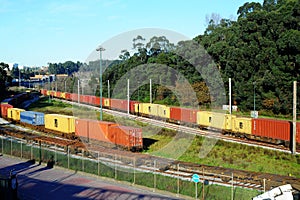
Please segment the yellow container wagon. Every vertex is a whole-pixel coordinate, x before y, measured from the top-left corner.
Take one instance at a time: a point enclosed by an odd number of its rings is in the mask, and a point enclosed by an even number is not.
[[[7,111],[7,116],[8,118],[16,121],[20,121],[20,116],[21,112],[25,111],[24,109],[16,108],[8,108]]]
[[[169,119],[170,117],[170,107],[163,105],[159,105],[157,104],[158,111],[157,112],[157,113],[159,117]]]
[[[45,117],[45,128],[48,129],[64,133],[74,133],[75,131],[75,119],[77,119],[77,117],[64,115],[56,114],[46,114]]]
[[[219,113],[213,112],[212,115],[211,127],[215,128],[216,129],[222,130],[226,132],[231,131],[232,127],[232,119],[233,119],[237,116],[223,113]]]
[[[52,91],[47,90],[46,94],[49,96],[50,96],[51,92]]]
[[[252,120],[251,118],[247,118],[237,117],[232,120],[232,129],[233,133],[240,135],[248,134],[252,134]]]
[[[60,96],[62,99],[66,99],[66,93],[65,92],[61,92]]]
[[[106,98],[104,100],[104,106],[108,108],[110,107],[110,99]]]
[[[212,112],[208,111],[198,111],[197,114],[197,123],[200,127],[201,128],[206,128],[211,126],[212,118]]]

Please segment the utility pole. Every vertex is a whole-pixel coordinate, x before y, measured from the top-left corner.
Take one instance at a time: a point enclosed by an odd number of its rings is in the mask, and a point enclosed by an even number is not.
[[[292,136],[293,134],[292,141],[292,154],[296,154],[296,124],[297,114],[296,110],[297,98],[297,81],[294,81],[293,84],[293,132]]]
[[[127,113],[129,116],[129,111],[130,103],[129,105],[130,101],[129,103],[130,99],[129,92],[130,87],[129,84],[129,80],[128,78],[128,82],[127,95]]]
[[[231,96],[232,96],[231,93],[232,93],[231,88],[231,78],[229,78],[229,111],[231,115],[232,113],[232,104],[231,101],[232,103]]]
[[[80,80],[78,78],[78,103],[80,103]]]
[[[110,98],[110,84],[108,79],[108,98]]]
[[[150,78],[150,105],[152,102],[152,80]]]

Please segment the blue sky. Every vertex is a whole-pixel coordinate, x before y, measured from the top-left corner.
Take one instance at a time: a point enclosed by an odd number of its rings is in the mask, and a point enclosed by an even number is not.
[[[47,1],[39,0],[0,0],[0,62],[13,63],[17,63],[27,66],[40,66],[47,65],[48,62],[64,62],[68,60],[84,62],[94,49],[100,44],[102,44],[116,36],[126,32],[138,29],[146,28],[167,29],[191,38],[203,33],[207,24],[205,17],[213,13],[219,14],[223,18],[236,18],[236,14],[238,7],[249,1],[243,0],[155,0],[148,1],[142,0],[80,0],[51,0]],[[128,38],[130,44],[133,38]],[[125,50],[127,47],[120,47]]]

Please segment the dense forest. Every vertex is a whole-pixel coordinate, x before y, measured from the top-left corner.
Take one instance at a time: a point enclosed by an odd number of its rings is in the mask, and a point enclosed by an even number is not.
[[[262,112],[272,114],[280,114],[287,115],[292,113],[293,81],[300,81],[300,4],[298,0],[265,0],[262,5],[259,3],[246,3],[237,10],[238,17],[237,21],[232,21],[228,19],[222,19],[218,22],[211,19],[205,33],[193,39],[199,46],[203,46],[212,57],[220,72],[228,95],[228,79],[232,77],[232,86],[233,104],[235,104],[243,111],[248,111],[253,109],[254,105],[254,94],[255,92],[256,109]],[[121,62],[110,67],[105,71],[104,80],[111,80],[112,87],[127,72],[140,65],[153,63],[166,65],[173,68],[183,74],[185,78],[189,81],[197,95],[200,106],[206,106],[212,103],[207,85],[200,74],[192,67],[190,63],[177,54],[182,45],[185,45],[191,41],[184,41],[180,42],[176,45],[169,43],[168,39],[162,36],[158,37],[153,37],[149,42],[145,43],[145,39],[141,36],[137,36],[133,41],[133,47],[138,52],[131,56],[128,51],[123,50],[120,56]],[[173,93],[165,87],[158,84],[153,86],[154,96],[154,101],[160,103],[165,103],[175,105],[179,103]],[[136,90],[131,98],[142,101],[149,101],[149,84],[142,86],[137,92]],[[104,85],[104,93],[107,93],[106,88]]]

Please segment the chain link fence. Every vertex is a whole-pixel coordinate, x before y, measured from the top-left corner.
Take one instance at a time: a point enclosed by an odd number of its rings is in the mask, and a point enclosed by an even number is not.
[[[183,195],[198,199],[207,199],[238,200],[249,199],[263,192],[258,190],[244,189],[235,185],[239,184],[233,179],[233,175],[229,176],[221,175],[212,177],[208,172],[202,171],[203,174],[199,173],[200,179],[195,183],[189,173],[182,173],[179,177],[177,171],[167,170],[163,173],[159,170],[166,164],[159,160],[144,160],[120,155],[101,152],[90,151],[88,152],[83,150],[76,152],[69,148],[63,148],[11,138],[1,136],[0,141],[0,146],[1,153],[26,159],[34,160],[41,163],[46,163],[51,160],[55,160],[55,165],[73,170],[84,172],[114,179],[120,181],[125,181],[130,183],[147,187],[153,189],[153,192],[160,190],[167,191],[175,194],[179,197]],[[227,181],[227,186],[221,184],[219,179]],[[177,170],[181,166],[177,164]],[[205,180],[203,182],[203,176]]]

